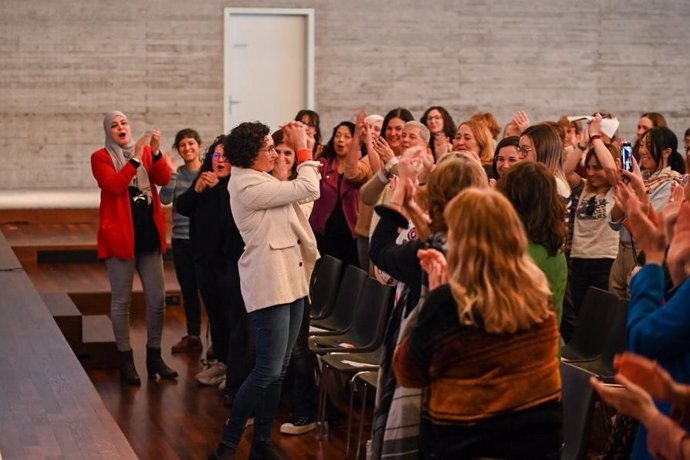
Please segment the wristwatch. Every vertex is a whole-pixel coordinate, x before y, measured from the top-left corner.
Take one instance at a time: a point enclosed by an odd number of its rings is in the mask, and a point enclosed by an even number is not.
[[[389,175],[390,176],[393,167],[399,163],[399,158],[394,156],[394,157],[389,160],[386,164],[384,168],[388,176]]]

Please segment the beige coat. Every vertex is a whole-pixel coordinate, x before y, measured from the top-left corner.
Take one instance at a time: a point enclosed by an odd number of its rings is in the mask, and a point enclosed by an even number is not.
[[[309,294],[309,282],[318,254],[315,237],[307,219],[299,203],[313,201],[319,198],[319,162],[307,161],[298,166],[298,177],[291,181],[280,181],[269,174],[246,168],[234,167],[228,184],[232,213],[245,244],[245,250],[238,262],[242,293],[248,313],[272,306],[290,303]]]

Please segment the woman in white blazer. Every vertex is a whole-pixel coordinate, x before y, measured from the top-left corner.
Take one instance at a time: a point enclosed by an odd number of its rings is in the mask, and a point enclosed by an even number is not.
[[[270,175],[276,158],[275,147],[268,127],[258,122],[246,122],[234,128],[226,138],[224,144],[226,154],[233,168],[228,186],[232,213],[245,244],[245,250],[238,262],[243,299],[255,330],[256,348],[256,365],[237,392],[231,414],[225,426],[220,444],[210,458],[219,459],[232,459],[248,418],[254,414],[255,422],[251,458],[279,458],[271,442],[272,424],[280,399],[283,378],[299,331],[309,280],[318,254],[314,235],[306,218],[299,208],[299,203],[316,200],[319,196],[318,162],[312,160],[312,152],[308,149],[305,127],[299,122],[291,122],[283,127],[287,143],[297,154],[297,178],[290,181],[281,181]]]

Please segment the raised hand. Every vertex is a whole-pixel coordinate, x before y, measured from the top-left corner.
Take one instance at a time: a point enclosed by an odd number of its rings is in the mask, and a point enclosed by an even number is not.
[[[285,144],[287,145],[296,152],[308,149],[308,138],[305,125],[298,121],[290,121],[281,127],[285,136]]]
[[[514,115],[512,120],[515,125],[521,134],[525,130],[530,126],[530,121],[528,115],[526,111],[517,111]]]
[[[156,128],[154,128],[151,132],[151,137],[149,143],[151,150],[152,154],[158,154],[156,153],[160,150],[161,140],[161,133],[160,129]]]
[[[391,159],[396,155],[394,153],[384,138],[380,137],[374,137],[373,142],[373,147],[376,152],[384,165]]]

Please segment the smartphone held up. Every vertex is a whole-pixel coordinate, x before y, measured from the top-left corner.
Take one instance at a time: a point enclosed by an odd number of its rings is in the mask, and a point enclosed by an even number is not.
[[[633,170],[633,151],[632,146],[630,142],[625,142],[621,144],[621,163],[622,169],[632,172]]]

